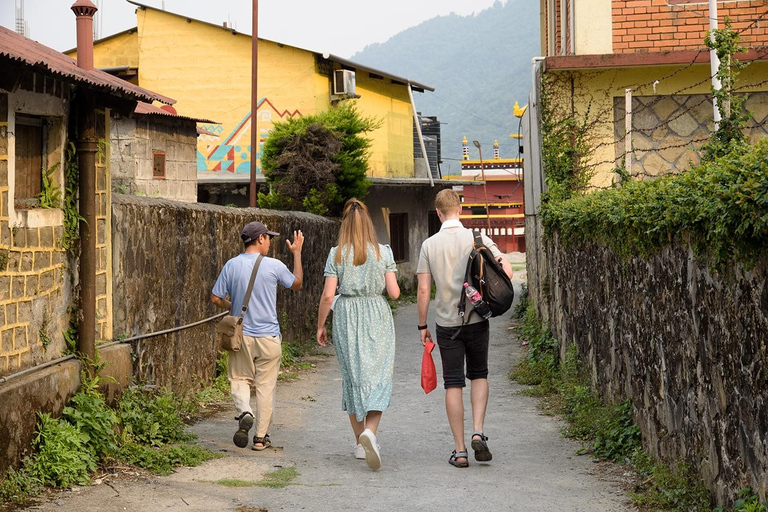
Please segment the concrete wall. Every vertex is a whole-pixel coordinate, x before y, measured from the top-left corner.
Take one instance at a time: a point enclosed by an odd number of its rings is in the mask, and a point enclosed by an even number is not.
[[[575,54],[580,55],[603,54],[612,53],[611,22],[611,0],[576,0],[574,4],[575,38]]]
[[[434,200],[436,195],[445,186],[416,186],[372,185],[366,198],[365,202],[369,209],[374,226],[380,243],[389,244],[390,240],[388,214],[406,213],[408,225],[408,260],[398,264],[398,280],[403,292],[415,291],[416,287],[416,271],[422,242],[428,237],[428,211],[434,211]]]
[[[730,505],[737,491],[750,485],[765,500],[768,496],[768,388],[765,384],[768,368],[768,262],[763,259],[750,271],[735,265],[722,275],[709,273],[705,264],[696,259],[688,245],[675,245],[646,260],[634,258],[626,262],[604,247],[586,242],[564,248],[555,235],[545,242],[532,239],[536,231],[529,229],[529,253],[545,254],[545,267],[531,267],[542,259],[530,258],[528,277],[532,300],[560,342],[561,353],[574,344],[601,395],[613,402],[630,397],[635,407],[635,420],[641,429],[645,448],[662,460],[685,461],[697,468],[704,482],[713,492],[718,504]]]
[[[616,165],[622,162],[625,151],[623,106],[626,88],[631,88],[638,103],[633,122],[637,135],[637,159],[643,158],[648,145],[657,153],[666,149],[677,150],[676,146],[701,143],[713,114],[711,102],[701,101],[710,91],[710,71],[708,63],[694,66],[663,66],[565,71],[555,70],[545,71],[551,83],[548,88],[551,107],[557,111],[557,119],[574,115],[578,123],[586,122],[589,131],[588,144],[593,149],[588,158],[588,163],[595,173],[591,184],[596,187],[609,187],[616,176],[614,172]],[[766,86],[764,78],[768,72],[768,62],[753,62],[740,73],[737,84],[740,94],[747,93],[754,96],[745,106],[755,116],[755,121],[764,120],[768,110],[764,96]],[[656,174],[669,173],[673,166],[668,161],[653,160],[643,167],[645,172]],[[691,122],[689,115],[697,123],[692,132],[686,126]],[[658,83],[654,83],[653,77],[663,79]],[[678,159],[674,162],[685,163],[685,158]]]
[[[113,114],[111,126],[111,170],[113,187],[126,194],[142,195],[186,202],[197,202],[197,140],[196,123],[190,120],[178,119],[160,115],[133,115],[129,119]],[[156,178],[153,174],[153,156],[155,152],[163,152],[166,159],[165,178]]]
[[[242,251],[241,230],[249,221],[258,220],[282,235],[273,242],[270,255],[279,258],[292,270],[293,261],[285,243],[286,237],[300,228],[306,236],[303,254],[305,287],[299,292],[278,288],[278,316],[285,341],[309,345],[315,341],[317,307],[324,283],[323,271],[328,252],[335,243],[338,232],[337,222],[309,214],[252,209],[236,209],[204,204],[192,204],[115,194],[113,204],[114,290],[114,328],[116,335],[130,337],[172,328],[207,318],[221,312],[210,303],[211,290],[223,264]],[[133,343],[135,355],[134,376],[139,381],[170,387],[178,391],[194,388],[213,377],[217,354],[212,322],[194,328]]]

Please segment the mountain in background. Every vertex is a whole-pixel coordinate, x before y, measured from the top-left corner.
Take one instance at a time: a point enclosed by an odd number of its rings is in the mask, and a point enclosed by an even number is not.
[[[471,141],[478,140],[482,145],[484,159],[493,158],[493,140],[498,140],[502,158],[517,157],[517,141],[508,136],[518,132],[518,120],[512,113],[515,100],[522,106],[527,103],[531,80],[531,58],[540,54],[539,4],[528,0],[509,0],[505,2],[497,1],[492,7],[470,16],[449,15],[440,16],[399,33],[386,42],[369,45],[351,57],[353,61],[405,77],[435,88],[435,93],[414,94],[417,110],[426,116],[436,116],[441,123],[443,175],[459,174],[463,136],[470,142],[470,158],[476,159],[478,155]]]

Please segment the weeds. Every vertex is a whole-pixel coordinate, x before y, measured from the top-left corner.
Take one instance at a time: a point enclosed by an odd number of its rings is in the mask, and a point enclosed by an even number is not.
[[[189,441],[193,439],[192,435],[185,432],[185,426],[182,420],[176,412],[179,401],[167,390],[151,391],[144,388],[126,389],[119,402],[118,415],[123,426],[123,438],[128,441],[153,446],[158,446],[168,443]]]
[[[108,407],[102,395],[98,391],[99,377],[92,378],[84,371],[81,376],[81,388],[64,409],[61,418],[55,419],[47,414],[38,414],[37,434],[32,446],[34,453],[23,460],[20,469],[9,471],[0,483],[0,501],[20,503],[41,492],[45,486],[62,487],[89,484],[91,475],[100,464],[116,462],[131,464],[161,475],[170,474],[175,467],[197,465],[203,461],[221,456],[197,445],[186,444],[195,437],[185,432],[184,425],[178,413],[183,407],[183,401],[166,390],[150,390],[145,388],[127,389],[118,402],[116,411]],[[97,359],[94,365],[97,371],[102,366]]]
[[[688,465],[680,464],[672,469],[663,464],[655,462],[644,452],[639,452],[632,458],[632,464],[644,479],[641,483],[635,486],[634,492],[630,493],[633,502],[637,505],[655,510],[675,510],[695,512],[711,511],[709,493],[698,478],[696,472]]]
[[[683,465],[670,469],[662,463],[655,462],[642,450],[640,429],[633,421],[633,406],[629,400],[613,405],[606,405],[595,392],[579,361],[576,345],[568,348],[565,359],[560,363],[558,342],[537,318],[532,307],[528,306],[524,313],[520,331],[521,337],[529,342],[528,357],[520,361],[510,377],[521,383],[535,386],[529,393],[546,398],[549,408],[566,419],[568,423],[562,433],[567,437],[582,441],[584,445],[580,453],[589,452],[597,459],[628,463],[641,475],[641,482],[630,496],[637,505],[654,510],[709,511],[709,494],[696,474],[690,467]],[[751,512],[765,512],[764,508],[742,508]]]

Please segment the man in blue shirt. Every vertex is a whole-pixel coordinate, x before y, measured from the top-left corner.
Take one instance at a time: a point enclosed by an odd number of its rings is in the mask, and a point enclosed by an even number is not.
[[[230,310],[231,315],[240,315],[248,285],[255,263],[260,255],[264,256],[258,269],[252,292],[243,321],[243,343],[240,350],[229,353],[228,375],[234,404],[238,412],[238,429],[233,438],[235,445],[242,448],[247,447],[249,432],[254,424],[254,413],[250,404],[250,389],[253,384],[256,390],[256,427],[252,448],[258,452],[271,446],[268,431],[272,417],[276,385],[281,359],[281,337],[276,308],[277,284],[298,291],[303,287],[303,272],[301,255],[304,239],[302,231],[293,231],[293,243],[286,239],[286,243],[293,256],[293,273],[281,261],[266,256],[270,247],[271,239],[279,234],[268,230],[261,222],[251,222],[244,227],[241,237],[245,245],[245,251],[225,264],[212,290],[211,300],[216,306]]]

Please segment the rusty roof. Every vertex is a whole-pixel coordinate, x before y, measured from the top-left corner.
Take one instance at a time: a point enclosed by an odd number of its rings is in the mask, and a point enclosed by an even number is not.
[[[0,57],[5,57],[36,69],[41,72],[53,75],[61,79],[91,88],[102,90],[134,100],[147,101],[157,101],[168,104],[174,104],[175,100],[132,84],[105,72],[96,69],[89,71],[77,67],[75,60],[55,50],[23,36],[7,28],[0,26]]]
[[[148,115],[160,115],[180,119],[193,121],[197,123],[208,123],[219,124],[214,121],[206,119],[190,117],[188,116],[179,115],[174,107],[166,106],[160,107],[144,102],[139,101],[133,113]]]

